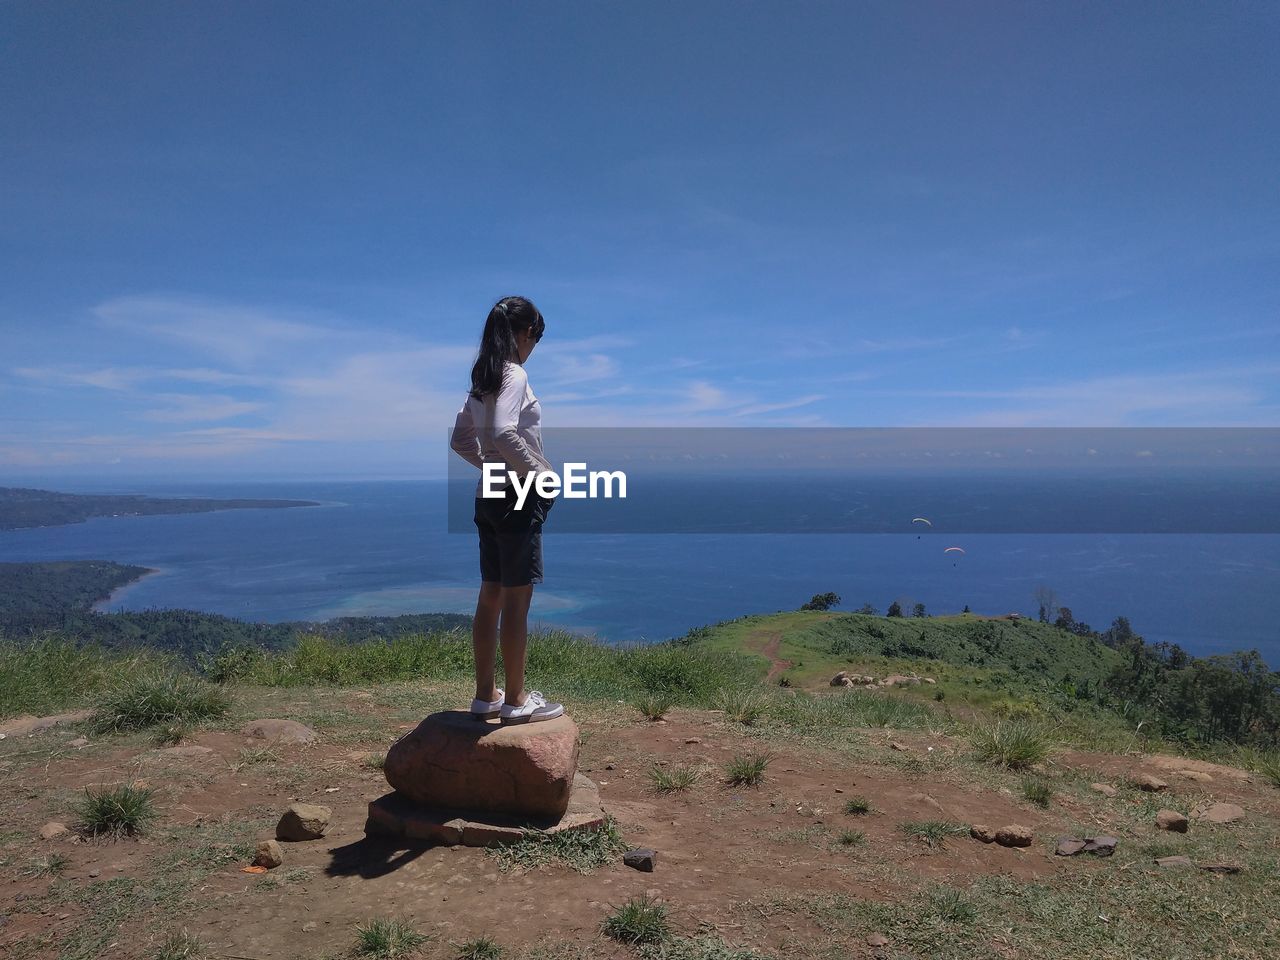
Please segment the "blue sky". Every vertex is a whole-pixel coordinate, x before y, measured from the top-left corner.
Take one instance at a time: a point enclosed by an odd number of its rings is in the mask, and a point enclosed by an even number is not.
[[[0,482],[39,476],[430,476],[445,470],[445,431],[461,401],[481,323],[494,298],[522,292],[543,309],[549,332],[527,367],[549,425],[1049,426],[1280,426],[1280,84],[1276,84],[1280,7],[1269,3],[713,3],[433,4],[8,2],[0,10]]]

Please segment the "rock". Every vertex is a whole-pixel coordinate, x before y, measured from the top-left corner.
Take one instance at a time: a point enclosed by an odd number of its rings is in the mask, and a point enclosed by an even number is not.
[[[1061,837],[1057,842],[1055,850],[1055,854],[1059,856],[1074,856],[1084,850],[1086,846],[1086,841],[1081,839],[1069,837]]]
[[[313,729],[296,721],[284,719],[259,719],[246,724],[242,729],[243,735],[267,740],[274,743],[297,744],[313,743],[319,738]]]
[[[697,737],[689,737],[684,740],[685,745],[697,745],[702,743],[701,739]]]
[[[910,752],[910,748],[902,743],[895,741],[890,741],[889,744],[890,749],[899,752]]]
[[[1118,792],[1114,787],[1104,783],[1094,783],[1090,785],[1090,789],[1103,795],[1109,798],[1113,798],[1117,796]]]
[[[325,806],[305,803],[294,803],[288,808],[277,825],[276,834],[277,839],[287,841],[304,841],[322,838],[327,830],[332,812],[330,808]]]
[[[624,852],[623,861],[625,865],[643,872],[653,872],[655,867],[658,854],[656,850],[645,848],[638,848]]]
[[[1212,776],[1205,772],[1189,769],[1181,769],[1174,772],[1184,778],[1203,783],[1212,782]]]
[[[1112,856],[1118,845],[1118,839],[1111,836],[1099,836],[1091,838],[1087,838],[1082,852],[1102,857]]]
[[[279,843],[271,838],[257,842],[253,864],[271,869],[280,866],[283,862],[283,850]]]
[[[1226,862],[1200,863],[1200,869],[1205,871],[1223,874],[1233,875],[1241,872],[1243,868],[1237,864]]]
[[[865,942],[869,946],[875,948],[882,948],[889,945],[889,939],[882,933],[875,932],[867,935]]]
[[[1131,781],[1132,785],[1138,789],[1147,792],[1163,792],[1169,787],[1167,782],[1153,775],[1145,773],[1139,773],[1134,776]]]
[[[518,725],[503,725],[475,721],[467,711],[446,711],[429,716],[390,747],[383,770],[390,786],[421,805],[464,811],[487,811],[534,817],[561,817],[567,808],[578,761],[578,727],[567,715],[550,720]]]
[[[69,829],[65,824],[58,822],[47,822],[40,830],[40,835],[43,840],[52,840],[57,839],[69,833]]]
[[[1016,825],[1007,825],[996,832],[995,841],[1002,846],[1009,847],[1029,847],[1033,842],[1034,837],[1032,831],[1027,827]]]
[[[1162,868],[1185,869],[1190,869],[1194,868],[1194,864],[1189,857],[1182,855],[1160,857],[1155,860],[1156,865]]]
[[[1155,822],[1157,829],[1182,833],[1187,833],[1189,824],[1188,818],[1178,811],[1167,809],[1163,809],[1157,812]]]
[[[830,681],[830,685],[834,687],[853,685],[849,679],[847,673],[844,671],[840,671],[833,676]]]
[[[904,686],[917,685],[921,682],[920,678],[902,675],[892,675],[884,678],[879,682],[880,686],[886,687],[895,686]]]
[[[22,715],[10,718],[0,725],[0,734],[6,737],[25,736],[45,732],[57,726],[77,723],[89,719],[93,714],[89,709],[41,717]]]
[[[90,869],[87,874],[88,878],[95,879],[101,876],[101,869],[96,867]]]
[[[997,836],[997,832],[987,825],[977,824],[971,825],[970,832],[971,837],[984,843],[991,843],[995,842]]]
[[[68,741],[68,746],[74,747],[80,749],[89,745],[91,743],[87,738],[79,737]]]
[[[1245,817],[1245,811],[1241,806],[1231,803],[1217,802],[1197,811],[1195,815],[1198,819],[1208,823],[1223,825],[1233,823]]]

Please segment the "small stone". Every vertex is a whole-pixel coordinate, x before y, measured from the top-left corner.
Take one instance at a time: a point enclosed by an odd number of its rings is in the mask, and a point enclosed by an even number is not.
[[[88,746],[90,742],[87,738],[79,737],[68,741],[68,746],[74,747],[78,749]]]
[[[1156,865],[1162,868],[1181,869],[1190,869],[1194,868],[1194,864],[1189,857],[1182,855],[1176,855],[1157,858],[1155,861]]]
[[[91,878],[98,878],[101,874],[101,869],[96,867],[89,870],[87,875]]]
[[[1087,839],[1082,852],[1102,857],[1112,856],[1118,845],[1118,839],[1112,836],[1100,836]]]
[[[1055,854],[1059,856],[1074,856],[1083,851],[1086,846],[1086,841],[1077,838],[1067,837],[1063,837],[1058,840],[1055,850]]]
[[[910,748],[902,743],[895,741],[890,741],[889,746],[891,750],[902,752],[910,752]]]
[[[40,830],[40,836],[45,840],[53,840],[63,836],[69,833],[69,829],[65,824],[58,822],[47,822]]]
[[[638,848],[624,852],[623,861],[625,865],[643,872],[653,872],[655,867],[658,854],[656,850],[648,848]]]
[[[970,833],[971,837],[984,843],[991,843],[995,842],[997,835],[996,831],[987,825],[975,824],[970,827]]]
[[[309,727],[296,721],[284,719],[259,719],[246,724],[242,729],[243,735],[270,741],[274,743],[302,744],[315,742],[318,738],[317,733]]]
[[[294,803],[286,811],[277,825],[276,835],[277,839],[287,841],[302,841],[322,838],[328,827],[332,811],[326,806],[304,803]]]
[[[1237,864],[1226,862],[1216,862],[1200,864],[1200,869],[1209,872],[1231,875],[1240,873],[1243,868]]]
[[[1145,792],[1162,792],[1168,789],[1168,782],[1145,772],[1134,776],[1131,781],[1134,787]]]
[[[1245,811],[1241,806],[1231,803],[1219,802],[1212,804],[1196,814],[1198,819],[1209,823],[1223,825],[1233,823],[1245,817]]]
[[[1002,846],[1019,848],[1028,847],[1033,843],[1034,836],[1031,830],[1023,826],[1014,824],[1005,826],[996,832],[995,841]]]
[[[1187,769],[1174,771],[1184,778],[1203,783],[1212,782],[1212,776],[1205,772]]]
[[[1155,822],[1157,829],[1186,834],[1189,824],[1188,818],[1178,811],[1167,809],[1163,809],[1157,812]]]
[[[1117,796],[1118,792],[1116,788],[1104,783],[1094,783],[1089,786],[1093,791],[1097,792],[1109,798],[1113,798]]]
[[[882,933],[875,932],[870,934],[866,938],[866,942],[868,946],[875,948],[882,948],[889,945],[889,939]]]
[[[309,921],[304,923],[301,928],[302,932],[307,933],[314,932],[317,928],[318,925],[316,921]]]
[[[697,737],[690,737],[685,739],[684,743],[687,745],[694,745],[701,744],[701,739]]]
[[[253,864],[271,869],[280,866],[283,862],[283,851],[279,843],[271,838],[257,842]]]

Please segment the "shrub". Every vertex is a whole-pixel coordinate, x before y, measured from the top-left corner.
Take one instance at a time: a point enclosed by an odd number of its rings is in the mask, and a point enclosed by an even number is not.
[[[158,815],[153,802],[154,790],[130,785],[119,785],[108,789],[100,790],[87,789],[78,809],[84,832],[94,835],[107,835],[115,837],[137,833]]]
[[[759,691],[751,688],[725,688],[718,692],[715,701],[716,708],[722,710],[726,719],[747,725],[751,725],[763,715],[765,706],[764,699]]]
[[[603,921],[602,931],[611,938],[627,944],[653,944],[667,940],[671,936],[666,914],[666,907],[647,895],[632,899],[617,909]]]
[[[687,789],[697,782],[700,776],[699,770],[691,767],[679,766],[668,769],[655,765],[650,772],[650,780],[655,790],[660,793],[681,791]]]
[[[863,831],[854,829],[843,830],[838,836],[837,840],[840,845],[846,847],[860,845],[865,842],[865,834]]]
[[[994,724],[978,727],[970,734],[970,741],[979,759],[1014,769],[1024,769],[1042,761],[1049,753],[1050,741],[1046,732],[1040,726],[1024,721],[1001,721]]]
[[[417,932],[407,921],[396,919],[377,919],[357,927],[356,953],[383,960],[408,955],[413,952],[427,940],[426,936]]]
[[[224,691],[194,676],[168,671],[148,670],[107,691],[99,697],[93,722],[100,732],[147,728],[159,725],[185,725],[203,722],[223,716],[230,707],[230,699]]]
[[[750,754],[741,754],[734,757],[728,765],[726,779],[729,784],[736,785],[757,786],[764,780],[764,771],[773,758],[772,754],[765,752],[758,752]]]
[[[196,937],[183,931],[171,935],[163,941],[153,956],[153,960],[196,960],[206,955],[205,945]]]

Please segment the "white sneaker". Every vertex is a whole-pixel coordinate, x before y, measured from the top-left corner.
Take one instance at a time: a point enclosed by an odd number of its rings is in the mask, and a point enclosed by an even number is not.
[[[505,693],[501,688],[495,688],[497,697],[492,703],[481,699],[473,699],[470,710],[474,720],[486,720],[499,716],[504,701]]]
[[[508,723],[512,724],[551,720],[564,714],[564,706],[560,703],[548,703],[542,693],[537,691],[529,691],[525,704],[518,706],[510,705],[504,703],[501,707],[501,720],[504,724]]]

